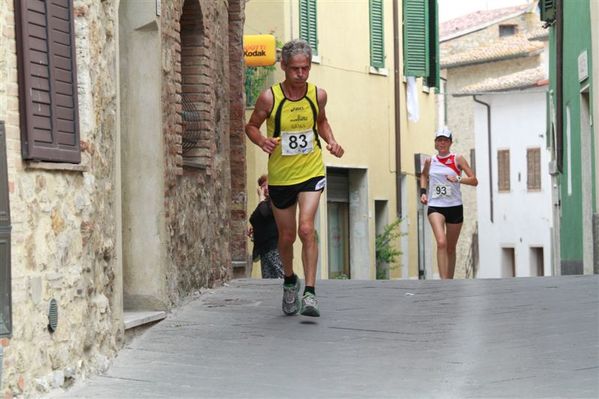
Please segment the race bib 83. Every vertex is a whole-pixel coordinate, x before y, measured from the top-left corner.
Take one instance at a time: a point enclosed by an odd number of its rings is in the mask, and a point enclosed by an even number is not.
[[[297,132],[282,132],[281,137],[282,155],[287,156],[303,154],[307,154],[313,151],[314,135],[314,131],[310,129],[305,131]]]

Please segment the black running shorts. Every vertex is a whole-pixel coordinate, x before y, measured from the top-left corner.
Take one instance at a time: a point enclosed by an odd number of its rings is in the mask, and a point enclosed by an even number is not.
[[[438,213],[442,214],[445,218],[445,222],[451,224],[458,224],[463,223],[463,205],[457,205],[459,206],[445,207],[433,207],[429,206],[427,213],[429,215],[432,213]]]
[[[326,178],[323,176],[319,176],[310,179],[304,182],[292,185],[282,186],[277,186],[269,185],[268,187],[269,195],[274,206],[279,209],[284,209],[290,207],[296,203],[300,192],[323,191],[326,185]]]

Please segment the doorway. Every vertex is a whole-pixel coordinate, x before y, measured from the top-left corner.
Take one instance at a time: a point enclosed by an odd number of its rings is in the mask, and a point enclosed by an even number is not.
[[[351,278],[350,258],[349,209],[349,174],[347,169],[335,168],[329,168],[327,171],[327,222],[328,228],[327,232],[328,254],[328,279],[347,279]]]

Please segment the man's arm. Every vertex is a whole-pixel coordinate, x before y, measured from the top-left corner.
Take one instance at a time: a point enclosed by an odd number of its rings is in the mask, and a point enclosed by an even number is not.
[[[271,154],[278,143],[278,140],[274,138],[268,138],[262,135],[260,128],[266,119],[274,103],[274,99],[271,90],[269,89],[262,92],[258,98],[251,116],[245,127],[245,133],[252,142],[258,146],[265,152]]]
[[[335,156],[340,158],[344,153],[343,148],[337,143],[335,139],[331,128],[327,118],[325,109],[327,101],[327,94],[325,90],[318,88],[317,91],[317,97],[319,108],[319,112],[317,121],[318,133],[323,139],[327,144],[327,150]]]

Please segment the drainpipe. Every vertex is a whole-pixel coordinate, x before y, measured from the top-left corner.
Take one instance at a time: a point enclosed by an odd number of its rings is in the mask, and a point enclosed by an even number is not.
[[[494,221],[494,214],[493,191],[493,184],[492,161],[492,148],[491,141],[492,137],[491,120],[491,109],[490,104],[484,102],[476,98],[476,95],[473,95],[473,100],[478,103],[486,107],[487,111],[487,128],[488,150],[489,179],[490,211],[490,220],[492,224]]]
[[[395,154],[396,160],[395,164],[396,176],[396,209],[397,217],[401,219],[402,215],[401,167],[401,131],[400,100],[400,90],[401,78],[399,69],[400,67],[400,58],[399,49],[401,44],[399,38],[399,25],[400,23],[398,15],[399,11],[398,0],[393,0],[393,27],[394,49],[394,99],[395,143]]]
[[[557,167],[559,172],[563,174],[563,138],[564,134],[563,130],[564,118],[563,84],[564,64],[563,56],[564,50],[564,42],[563,37],[564,33],[563,18],[563,1],[558,1],[556,5],[556,18],[555,25],[556,61],[556,141]]]
[[[447,95],[446,91],[447,87],[447,79],[440,76],[440,81],[444,82],[444,84],[442,84],[442,91],[441,93],[441,88],[439,88],[440,92],[438,93],[442,96],[443,100],[443,120],[438,122],[436,127],[440,129],[447,125]]]

